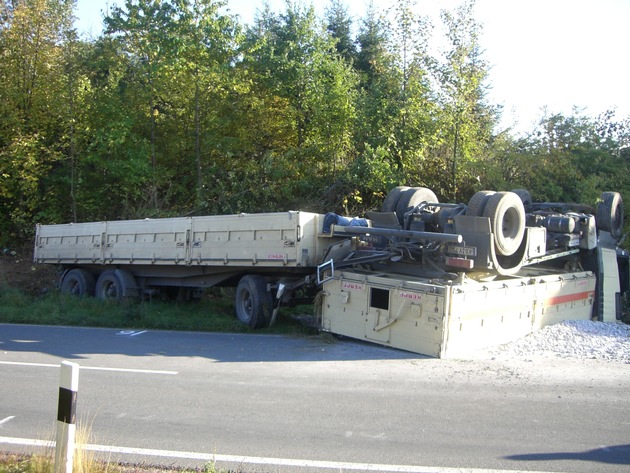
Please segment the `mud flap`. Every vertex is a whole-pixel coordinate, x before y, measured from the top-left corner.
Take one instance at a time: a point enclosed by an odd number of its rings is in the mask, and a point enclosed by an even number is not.
[[[619,274],[616,249],[605,248],[598,245],[597,252],[598,271],[597,278],[597,297],[596,312],[597,320],[607,322],[616,322],[621,316],[621,308],[620,285]]]

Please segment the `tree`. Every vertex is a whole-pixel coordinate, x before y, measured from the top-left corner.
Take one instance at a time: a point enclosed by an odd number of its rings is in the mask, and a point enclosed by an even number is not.
[[[204,157],[213,154],[211,148],[219,148],[225,125],[220,112],[226,109],[219,104],[226,100],[226,93],[234,84],[234,69],[231,65],[236,62],[240,37],[240,29],[234,18],[228,15],[221,14],[221,9],[226,6],[226,2],[210,0],[195,0],[191,3],[182,0],[178,5],[178,27],[180,42],[175,79],[172,94],[178,96],[181,106],[181,116],[178,121],[186,122],[188,117],[193,117],[194,157],[196,172],[195,195],[195,207],[200,209],[206,206],[204,192],[206,176],[204,170]],[[184,155],[188,154],[188,146],[184,146]],[[181,137],[188,141],[188,133]]]
[[[388,149],[394,132],[394,124],[392,118],[394,114],[394,103],[398,93],[398,83],[393,73],[395,61],[394,55],[390,50],[391,38],[389,34],[390,29],[384,17],[378,16],[372,3],[370,3],[365,17],[362,21],[357,39],[358,48],[357,59],[354,65],[359,75],[359,90],[357,120],[355,131],[355,140],[360,154],[366,146],[375,149]]]
[[[261,159],[272,158],[282,160],[276,164],[289,178],[284,181],[303,196],[322,191],[322,186],[334,179],[335,173],[353,158],[352,131],[355,109],[354,101],[356,78],[351,66],[335,52],[336,42],[317,19],[313,7],[306,8],[288,0],[285,13],[276,15],[266,10],[258,17],[253,27],[248,30],[242,66],[253,82],[253,87],[265,103],[283,108],[276,118],[286,121],[277,125],[288,139],[283,143],[284,149],[269,150]]]
[[[486,102],[486,81],[488,77],[489,66],[483,58],[483,52],[479,43],[481,27],[474,19],[475,0],[469,0],[453,12],[444,10],[441,14],[442,20],[447,30],[446,35],[450,49],[446,50],[443,62],[437,61],[433,69],[439,87],[438,101],[441,112],[438,118],[440,123],[437,129],[441,131],[432,144],[431,154],[445,163],[450,163],[450,182],[441,181],[440,186],[450,194],[451,199],[457,199],[471,193],[475,161],[483,155],[492,135],[492,130],[498,116],[497,110]]]
[[[153,186],[150,160],[151,144],[145,131],[146,115],[144,111],[145,103],[135,87],[133,62],[120,53],[117,41],[106,35],[86,46],[76,58],[86,79],[81,85],[81,97],[80,117],[75,130],[82,155],[76,167],[77,212],[79,221],[133,218],[146,217],[153,209],[145,194]]]
[[[396,23],[393,29],[396,58],[395,66],[399,84],[397,115],[395,122],[395,154],[399,171],[411,182],[426,184],[419,173],[414,173],[413,169],[422,169],[425,151],[425,141],[429,131],[431,91],[427,68],[428,58],[427,51],[428,43],[429,23],[427,18],[417,16],[413,10],[414,0],[404,0],[397,3],[394,13]]]
[[[4,232],[16,232],[23,236],[32,232],[33,220],[55,220],[63,211],[63,206],[55,200],[65,201],[64,189],[57,186],[49,178],[50,173],[62,165],[65,151],[63,144],[66,135],[69,117],[62,112],[68,103],[67,77],[64,68],[64,42],[71,32],[73,2],[69,0],[25,0],[0,3],[0,16],[2,23],[0,30],[0,124],[0,229]]]
[[[343,0],[330,0],[330,4],[326,10],[326,15],[327,29],[331,35],[336,41],[336,50],[339,56],[343,57],[347,62],[352,63],[355,61],[357,52],[355,43],[352,37],[352,20],[348,13],[348,9]]]
[[[144,113],[149,124],[150,158],[152,173],[152,184],[150,194],[151,205],[156,213],[159,209],[158,186],[158,163],[156,141],[156,133],[160,112],[160,97],[164,98],[166,94],[162,94],[161,87],[169,66],[176,57],[177,38],[175,34],[176,11],[173,5],[165,0],[126,0],[123,7],[114,6],[104,20],[106,34],[114,36],[118,41],[122,53],[128,54],[140,75],[137,79],[138,90],[146,102]]]

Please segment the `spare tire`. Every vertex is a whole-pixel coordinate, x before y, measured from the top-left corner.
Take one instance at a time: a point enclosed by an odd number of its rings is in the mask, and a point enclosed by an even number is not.
[[[403,192],[410,188],[406,186],[399,186],[390,190],[386,196],[384,200],[381,208],[381,212],[396,212],[397,205],[400,199]]]
[[[490,218],[491,230],[494,234],[495,248],[498,255],[509,256],[515,253],[521,245],[525,230],[525,212],[522,200],[517,194],[510,192],[499,192],[490,196],[485,207],[483,216]]]
[[[402,192],[396,208],[396,213],[398,218],[401,223],[404,223],[404,215],[408,212],[412,211],[415,207],[424,202],[434,203],[438,203],[438,200],[434,192],[427,188],[419,187],[412,187]]]
[[[600,201],[597,206],[596,217],[596,225],[599,230],[610,232],[614,238],[620,238],[623,232],[624,214],[622,198],[620,194],[616,192],[604,192],[601,196]]]
[[[485,190],[477,192],[473,195],[468,204],[466,211],[466,215],[473,216],[483,216],[484,209],[490,196],[494,195],[496,193],[494,191]]]

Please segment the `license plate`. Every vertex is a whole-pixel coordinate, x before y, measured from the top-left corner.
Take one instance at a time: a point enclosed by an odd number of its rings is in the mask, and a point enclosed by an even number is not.
[[[447,245],[446,250],[447,253],[463,256],[471,256],[473,257],[477,255],[477,248],[475,247],[465,246]]]

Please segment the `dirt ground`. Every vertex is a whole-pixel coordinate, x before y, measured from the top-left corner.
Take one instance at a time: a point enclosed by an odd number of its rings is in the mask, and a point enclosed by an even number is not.
[[[56,289],[58,278],[58,269],[53,265],[34,264],[33,259],[33,245],[25,245],[15,248],[0,248],[0,287],[6,286],[18,289],[34,296],[42,295],[48,292]]]

